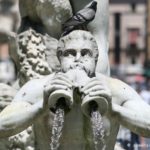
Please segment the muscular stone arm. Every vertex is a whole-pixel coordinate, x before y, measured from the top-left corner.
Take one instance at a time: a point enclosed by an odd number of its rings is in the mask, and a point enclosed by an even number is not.
[[[48,114],[49,110],[49,97],[51,93],[57,90],[67,90],[69,87],[72,88],[73,84],[64,74],[58,73],[57,75],[55,74],[48,75],[41,79],[37,79],[29,81],[28,83],[23,86],[15,97],[12,103],[3,110],[0,114],[0,137],[5,137],[13,135],[23,130],[33,123],[35,123],[36,120],[45,115]]]
[[[134,132],[143,136],[150,137],[150,115],[149,117],[150,111],[150,106],[145,103],[141,98],[131,87],[124,83],[118,80],[114,79],[111,83],[110,86],[112,90],[112,113],[120,123]]]
[[[35,119],[42,115],[42,101],[39,101],[39,102],[33,105],[30,104],[26,102],[14,102],[8,106],[1,112],[0,117],[0,138],[11,136],[20,132],[25,129],[34,122]]]
[[[144,104],[144,102],[139,103],[135,105],[136,102],[132,102],[134,101],[130,102],[126,102],[128,103],[124,104],[124,107],[118,106],[120,105],[113,104],[113,111],[116,112],[118,121],[124,126],[131,130],[132,131],[138,134],[146,137],[150,137],[150,118],[148,114],[150,113],[150,108],[146,108],[148,107]],[[133,105],[135,108],[136,106],[136,110],[132,110]]]
[[[34,123],[34,121],[40,117],[45,114],[46,111],[44,111],[43,106],[43,91],[45,82],[47,82],[47,78],[45,76],[45,79],[34,80],[30,81],[22,87],[15,97],[12,103],[3,110],[0,114],[0,137],[4,137],[13,135],[23,130],[29,126],[30,125]]]

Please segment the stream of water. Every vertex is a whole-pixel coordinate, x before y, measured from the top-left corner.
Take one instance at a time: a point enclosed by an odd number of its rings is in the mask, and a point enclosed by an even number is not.
[[[58,149],[60,144],[59,141],[59,140],[61,136],[64,123],[64,109],[60,108],[57,108],[54,118],[52,129],[52,135],[51,139],[50,150],[56,150]]]
[[[97,111],[92,111],[91,114],[91,119],[93,134],[93,138],[95,146],[95,150],[104,150],[106,149],[106,145],[104,137],[104,130],[105,132],[104,128],[101,114]]]

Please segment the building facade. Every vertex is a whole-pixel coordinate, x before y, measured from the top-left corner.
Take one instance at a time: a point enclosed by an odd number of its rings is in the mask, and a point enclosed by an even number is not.
[[[110,61],[111,65],[118,64],[143,64],[145,60],[146,40],[146,0],[110,0],[110,5],[109,12],[110,10],[109,27],[109,39],[110,49],[109,53],[110,57]]]

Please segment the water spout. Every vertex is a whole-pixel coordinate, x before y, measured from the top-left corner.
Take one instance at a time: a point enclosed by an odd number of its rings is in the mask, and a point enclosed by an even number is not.
[[[104,137],[104,130],[105,132],[103,124],[102,117],[98,110],[98,105],[94,102],[92,100],[91,105],[91,119],[93,134],[93,139],[95,147],[95,150],[97,150],[102,149],[100,150],[105,150],[106,146],[106,145]],[[90,106],[90,103],[89,104]]]
[[[52,150],[56,150],[58,149],[60,144],[59,145],[59,140],[62,134],[62,131],[64,123],[64,119],[65,111],[69,110],[73,103],[72,92],[71,88],[70,90],[66,91],[62,90],[58,90],[52,93],[49,98],[49,104],[50,110],[54,112],[54,118],[52,128],[52,135],[51,139],[50,148]]]
[[[64,99],[63,97],[59,99],[56,105],[56,109],[53,122],[52,130],[52,134],[50,148],[52,150],[56,150],[58,149],[60,144],[59,141],[60,138],[62,134],[62,131],[64,123],[64,118],[66,105],[65,101],[65,97]]]
[[[107,100],[103,97],[91,97],[88,96],[84,97],[81,105],[83,113],[87,116],[90,117],[92,126],[93,134],[93,139],[95,146],[95,150],[104,150],[106,149],[106,145],[104,137],[104,127],[102,119],[102,115],[103,115],[107,112],[108,106]]]

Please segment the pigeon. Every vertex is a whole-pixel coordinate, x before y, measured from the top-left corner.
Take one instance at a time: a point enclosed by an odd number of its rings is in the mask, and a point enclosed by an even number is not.
[[[95,17],[95,16],[97,9],[97,2],[95,1],[93,1],[91,2],[82,9],[79,11],[65,22],[62,26],[62,30],[64,31],[62,34],[62,36],[64,36],[71,32],[72,31],[78,29],[85,29],[87,24],[92,21]]]

